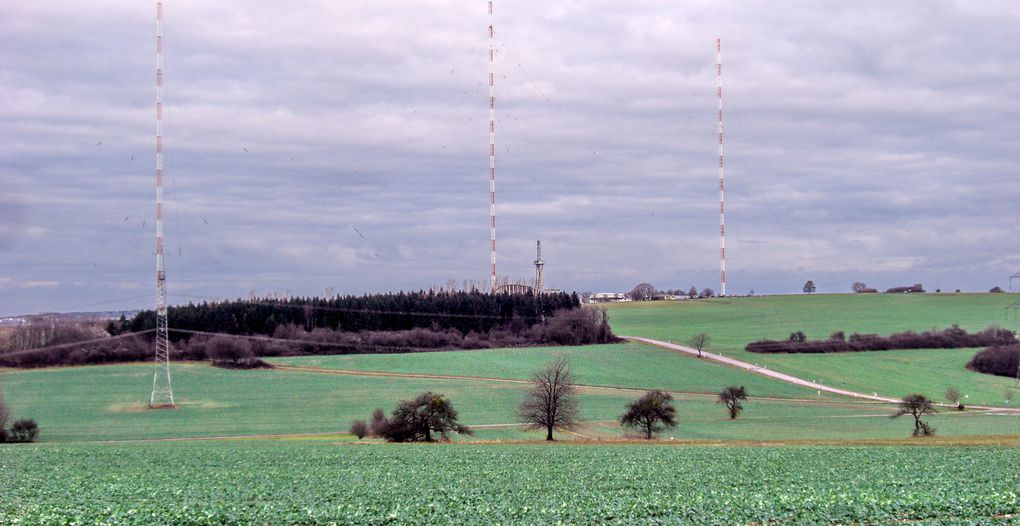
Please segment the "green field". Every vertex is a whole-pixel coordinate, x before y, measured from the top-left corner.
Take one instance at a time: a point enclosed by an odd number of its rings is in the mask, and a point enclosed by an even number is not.
[[[995,325],[1015,330],[1020,329],[1020,322],[1006,318],[1004,307],[1017,299],[1014,295],[994,294],[928,294],[911,295],[861,294],[774,296],[689,301],[624,303],[607,305],[614,331],[620,334],[683,342],[695,333],[706,332],[713,338],[709,350],[832,386],[895,397],[917,392],[940,399],[948,386],[954,386],[967,396],[965,403],[1006,406],[1004,392],[1016,384],[1014,380],[971,372],[963,367],[976,349],[892,351],[844,354],[765,355],[745,352],[743,346],[761,338],[784,339],[792,332],[801,330],[811,339],[826,338],[834,331],[887,334],[909,330],[922,331],[934,328],[941,329],[955,324],[972,331]]]
[[[944,524],[1008,524],[1020,508],[1020,452],[1014,449],[843,447],[738,448],[618,445],[614,446],[459,445],[358,447],[352,445],[232,442],[176,445],[36,446],[0,449],[0,524],[435,524],[439,523],[590,524],[883,524],[925,522]]]
[[[620,344],[576,347],[555,347],[424,353],[371,355],[318,356],[269,359],[271,363],[337,369],[486,377],[528,380],[533,372],[560,355],[568,358],[577,383],[581,384],[705,393],[716,393],[728,385],[745,385],[754,396],[799,398],[816,397],[815,391],[729,367],[723,367],[703,360],[691,359],[673,352],[642,344]]]
[[[464,424],[479,426],[475,439],[541,439],[541,433],[521,431],[514,412],[528,384],[471,380],[381,377],[270,370],[241,371],[221,369],[199,364],[174,365],[174,379],[178,410],[149,411],[144,407],[152,364],[27,370],[3,375],[8,403],[15,417],[30,415],[40,423],[42,442],[68,442],[193,437],[331,433],[344,432],[353,419],[366,418],[376,406],[390,411],[397,401],[430,389],[452,398]],[[680,425],[662,438],[721,440],[887,439],[908,436],[911,422],[887,418],[894,410],[890,405],[841,402],[828,398],[812,401],[752,399],[745,404],[745,412],[736,422],[727,418],[723,407],[715,403],[714,395],[676,394],[676,403]],[[574,434],[560,434],[563,439],[623,437],[624,431],[614,424],[628,402],[640,395],[639,391],[583,388],[580,392],[582,417],[587,423]],[[949,436],[1020,434],[1020,417],[951,411],[931,418],[940,435]],[[703,364],[699,360],[649,348],[682,363]],[[437,353],[445,357],[457,353]]]

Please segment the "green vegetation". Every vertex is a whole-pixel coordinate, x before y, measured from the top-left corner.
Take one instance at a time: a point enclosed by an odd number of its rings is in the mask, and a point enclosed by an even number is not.
[[[0,447],[0,523],[115,524],[419,524],[460,523],[769,524],[822,523],[857,524],[935,522],[940,524],[1007,523],[1020,506],[1020,457],[1014,449],[842,447],[733,448],[619,445],[613,446],[390,446],[366,447],[264,442],[158,445]]]
[[[832,332],[889,334],[910,330],[920,331],[957,325],[972,332],[995,324],[1011,330],[1020,330],[1020,322],[1004,319],[1004,306],[1013,299],[994,294],[865,294],[774,296],[667,302],[640,302],[608,305],[611,324],[617,334],[683,342],[700,331],[712,336],[708,350],[836,387],[897,397],[916,392],[937,397],[953,384],[963,393],[963,403],[1007,406],[1002,395],[1010,383],[1009,379],[988,376],[966,370],[965,366],[977,349],[945,349],[871,352],[847,354],[769,355],[750,353],[743,350],[747,343],[764,338],[785,340],[792,332],[803,331],[810,338],[827,338]]]
[[[455,401],[462,423],[476,429],[478,439],[542,439],[543,433],[519,431],[515,412],[530,384],[477,380],[383,377],[272,370],[226,370],[202,364],[182,364],[172,366],[178,409],[153,411],[145,408],[152,371],[151,364],[18,371],[5,374],[7,401],[12,413],[33,415],[41,428],[40,441],[51,442],[187,437],[346,432],[353,420],[367,417],[377,406],[387,409],[428,389],[445,394]],[[904,424],[887,418],[897,410],[893,404],[860,404],[823,399],[805,402],[755,399],[750,389],[744,412],[736,422],[730,421],[713,394],[674,394],[678,427],[663,434],[663,438],[731,440],[860,439],[906,437]],[[623,432],[616,422],[629,403],[642,394],[641,390],[580,388],[581,430],[564,438],[620,438]],[[1020,434],[1020,417],[953,411],[940,412],[931,422],[944,436],[1003,434]],[[650,348],[682,363],[702,361]]]
[[[704,393],[715,393],[728,384],[745,385],[752,396],[766,396],[795,398],[816,397],[815,391],[665,350],[641,344],[618,344],[577,347],[552,347],[378,355],[340,355],[265,359],[275,364],[346,370],[392,372],[398,373],[467,376],[528,380],[534,371],[560,355],[568,358],[575,379],[579,384]]]

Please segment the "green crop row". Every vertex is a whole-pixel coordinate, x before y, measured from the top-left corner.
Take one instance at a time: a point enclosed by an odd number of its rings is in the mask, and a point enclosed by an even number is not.
[[[1020,453],[1012,449],[881,447],[835,448],[762,448],[611,445],[518,445],[349,446],[241,442],[233,443],[0,447],[0,524],[595,524],[874,524],[922,522],[943,524],[1008,523],[1020,510]]]

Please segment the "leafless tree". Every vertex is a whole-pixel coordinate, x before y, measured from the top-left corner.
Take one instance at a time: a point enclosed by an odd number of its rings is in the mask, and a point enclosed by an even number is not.
[[[816,287],[814,282],[812,281],[814,280],[809,280],[804,284],[803,288],[803,292],[809,294],[813,293],[816,291]]]
[[[726,405],[731,419],[735,419],[743,409],[741,401],[747,399],[746,391],[744,386],[736,387],[730,386],[722,390],[718,395],[718,402]]]
[[[951,386],[946,389],[944,397],[948,403],[956,405],[961,409],[963,408],[961,401],[962,397],[960,392],[955,386]]]
[[[856,293],[860,293],[864,291],[864,290],[868,288],[866,284],[862,282],[854,282],[852,285],[852,291]]]
[[[569,429],[577,426],[579,419],[578,402],[573,378],[566,357],[560,356],[543,368],[533,373],[532,378],[533,385],[518,408],[518,416],[527,424],[527,429],[545,429],[547,433],[546,440],[552,442],[554,429]]]
[[[699,358],[702,357],[702,349],[710,343],[711,339],[706,333],[702,332],[691,337],[687,342],[688,346],[697,350]]]
[[[652,390],[647,393],[627,406],[627,411],[619,418],[622,425],[641,429],[644,433],[646,439],[651,439],[653,435],[668,427],[676,427],[676,411],[672,404],[672,398],[670,394],[660,390]]]
[[[937,412],[932,401],[920,394],[912,394],[902,398],[898,406],[899,410],[891,417],[894,418],[909,414],[914,417],[915,425],[913,436],[917,436],[922,435],[927,436],[935,434],[935,429],[930,427],[927,423],[921,420],[921,416],[933,414]]]

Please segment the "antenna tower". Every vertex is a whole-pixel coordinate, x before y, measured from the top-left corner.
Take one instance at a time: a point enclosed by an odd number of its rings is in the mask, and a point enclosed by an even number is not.
[[[490,255],[491,277],[491,289],[494,293],[497,284],[496,263],[496,217],[495,184],[495,111],[494,68],[493,0],[488,0],[488,9],[489,22],[488,29],[488,93],[489,115],[489,169],[490,203]]]
[[[721,39],[716,38],[717,61],[716,65],[717,81],[718,116],[718,140],[719,162],[719,194],[720,204],[719,208],[720,220],[720,265],[721,279],[720,296],[726,296],[726,263],[725,228],[724,182],[723,117],[722,65],[721,60]]]
[[[152,390],[150,397],[150,408],[174,407],[174,402],[171,384],[169,364],[169,349],[164,257],[163,205],[163,102],[162,98],[163,82],[163,1],[157,0],[156,5],[156,165],[155,173],[156,179],[156,320],[155,357],[155,367]]]
[[[539,293],[543,290],[543,271],[544,263],[541,256],[541,243],[540,239],[537,243],[537,256],[534,262],[535,268],[535,284],[534,284],[536,292]]]

